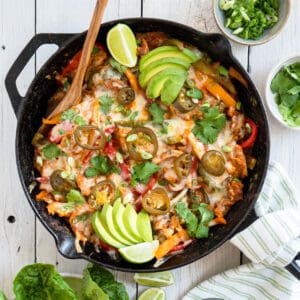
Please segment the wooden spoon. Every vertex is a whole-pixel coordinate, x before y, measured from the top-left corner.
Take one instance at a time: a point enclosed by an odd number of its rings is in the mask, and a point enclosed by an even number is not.
[[[47,118],[50,119],[56,116],[65,110],[81,102],[81,95],[83,82],[84,78],[90,59],[91,54],[101,25],[102,19],[108,0],[97,0],[93,15],[87,34],[84,44],[81,57],[79,63],[76,73],[70,87],[62,100],[58,104],[54,109],[48,116]],[[42,125],[39,130],[39,132],[43,132],[46,126]]]

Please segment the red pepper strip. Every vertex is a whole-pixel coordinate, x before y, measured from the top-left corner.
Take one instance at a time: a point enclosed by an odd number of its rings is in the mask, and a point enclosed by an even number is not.
[[[82,49],[75,54],[68,64],[63,70],[61,74],[62,76],[66,76],[66,74],[70,73],[76,70],[78,67],[82,52]],[[95,46],[96,47],[100,50],[104,50],[105,48],[100,43],[96,43]]]
[[[114,161],[116,157],[116,152],[117,152],[113,145],[113,143],[111,139],[110,141],[106,143],[104,151],[107,156],[108,156],[111,161]]]
[[[122,162],[124,163],[120,163],[119,166],[121,170],[121,174],[120,174],[123,180],[128,181],[132,180],[131,179],[131,175],[129,167],[125,164],[127,163]]]
[[[258,131],[258,129],[256,125],[251,119],[247,118],[246,119],[246,123],[248,123],[250,125],[251,129],[251,133],[247,140],[246,140],[239,145],[244,149],[244,148],[248,148],[252,146],[253,146],[254,143],[257,137]]]

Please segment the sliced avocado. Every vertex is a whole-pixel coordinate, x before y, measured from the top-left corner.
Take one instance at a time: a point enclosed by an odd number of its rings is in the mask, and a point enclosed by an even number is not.
[[[144,241],[143,240],[138,231],[137,226],[137,214],[132,205],[131,204],[127,204],[123,215],[123,221],[126,228],[129,232],[131,236],[132,236],[140,242]]]
[[[92,219],[92,225],[96,233],[99,237],[102,240],[109,245],[114,247],[117,248],[125,247],[126,246],[122,244],[113,238],[105,227],[100,218],[100,212],[95,212]]]
[[[152,63],[156,61],[158,61],[164,58],[178,58],[185,61],[185,62],[190,64],[190,63],[194,62],[195,56],[191,56],[190,51],[190,50],[185,53],[186,48],[182,51],[177,48],[179,47],[173,46],[163,46],[155,49],[151,51],[146,55],[141,58],[139,66],[140,71],[142,71],[146,68]]]
[[[184,48],[182,51],[184,54],[190,58],[191,63],[193,63],[200,59],[201,57],[201,53],[199,52],[200,53],[196,53],[191,50],[187,48]]]
[[[191,64],[185,60],[181,58],[173,57],[167,57],[157,60],[154,61],[148,65],[146,66],[148,67],[144,68],[142,72],[146,72],[145,73],[150,71],[156,67],[157,67],[164,64],[168,64],[172,63],[177,64],[187,69],[191,66]]]
[[[165,82],[163,87],[161,91],[161,100],[164,104],[168,105],[172,104],[178,95],[185,82],[185,78],[179,76],[175,76],[171,78],[170,78]]]
[[[139,82],[142,88],[145,88],[151,78],[160,72],[164,70],[172,68],[180,70],[185,70],[185,68],[181,65],[176,64],[172,63],[169,63],[165,64],[161,64],[153,68],[147,70],[147,72],[142,72],[139,77]]]
[[[126,228],[123,221],[123,216],[125,208],[121,201],[121,199],[119,199],[114,202],[112,214],[114,225],[119,234],[131,243],[134,244],[136,244],[140,242],[140,241],[131,236],[129,231]]]
[[[153,99],[159,97],[161,93],[161,91],[166,81],[170,78],[174,76],[178,76],[183,77],[185,80],[187,76],[187,71],[179,69],[167,69],[165,70],[160,72],[150,79],[150,80],[147,87],[146,92],[147,97]]]
[[[133,243],[132,243],[126,239],[121,236],[118,232],[114,225],[113,218],[113,210],[112,206],[106,203],[103,207],[100,214],[100,218],[105,227],[109,230],[108,231],[113,238],[123,244],[127,246],[135,244]]]

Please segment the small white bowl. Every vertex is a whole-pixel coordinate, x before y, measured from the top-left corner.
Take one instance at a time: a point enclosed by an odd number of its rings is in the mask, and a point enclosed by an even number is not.
[[[221,31],[230,39],[240,44],[253,46],[265,43],[276,37],[283,28],[287,22],[290,13],[291,7],[291,0],[279,0],[279,20],[272,28],[265,30],[263,34],[259,39],[255,40],[247,40],[239,37],[239,36],[232,34],[232,29],[225,27],[225,19],[224,12],[220,9],[219,4],[219,0],[213,0],[213,13],[217,24]]]
[[[285,127],[291,129],[296,130],[300,130],[300,126],[298,127],[294,127],[287,125],[283,119],[281,114],[278,108],[278,106],[275,100],[276,94],[272,93],[271,88],[270,88],[272,80],[282,67],[288,65],[292,64],[296,62],[300,62],[300,54],[296,54],[286,58],[273,67],[268,76],[266,81],[265,90],[265,95],[267,106],[269,110],[276,120]]]

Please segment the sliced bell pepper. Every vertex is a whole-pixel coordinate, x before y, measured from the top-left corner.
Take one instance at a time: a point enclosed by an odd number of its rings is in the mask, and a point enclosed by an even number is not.
[[[231,106],[235,107],[236,106],[236,102],[232,96],[219,84],[215,82],[210,82],[206,87],[207,90],[214,96],[219,99],[223,101],[225,105],[230,107]]]
[[[130,85],[135,92],[138,93],[139,93],[140,89],[138,81],[136,77],[129,68],[125,72],[125,74],[126,76],[129,81]]]
[[[239,145],[243,148],[243,149],[251,147],[254,143],[257,137],[258,131],[258,129],[256,125],[251,119],[247,118],[246,119],[246,123],[248,123],[250,125],[251,129],[251,133],[249,137],[244,141]]]

